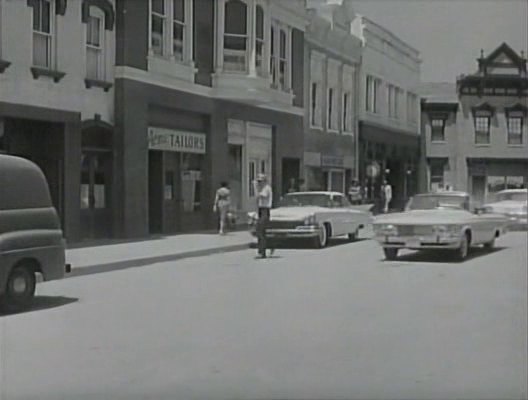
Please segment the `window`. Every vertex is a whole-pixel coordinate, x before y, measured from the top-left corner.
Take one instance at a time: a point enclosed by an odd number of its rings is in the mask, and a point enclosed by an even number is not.
[[[342,116],[342,130],[345,132],[352,132],[352,96],[350,92],[345,92],[343,95],[343,102],[342,109],[343,107]]]
[[[256,6],[256,36],[255,40],[256,68],[257,74],[260,76],[264,76],[263,66],[265,42],[264,41],[264,11],[262,6]]]
[[[380,84],[380,80],[377,79],[371,76],[366,76],[366,111],[377,113],[378,111],[378,93]]]
[[[430,171],[430,182],[431,190],[437,190],[443,188],[444,182],[444,170],[445,160],[441,159],[431,159],[429,163]]]
[[[202,174],[204,162],[204,156],[201,154],[185,153],[181,153],[182,161],[181,190],[181,194],[183,202],[183,208],[184,212],[197,212],[201,210],[202,187]]]
[[[311,100],[310,117],[311,125],[314,127],[321,127],[321,107],[318,88],[318,83],[312,81],[311,90]]]
[[[477,114],[475,117],[475,144],[490,144],[490,115],[481,115]]]
[[[291,36],[289,27],[277,21],[273,21],[271,28],[271,53],[270,66],[272,82],[272,86],[284,91],[288,91],[291,87],[291,75],[290,71],[291,63]]]
[[[407,93],[407,121],[411,122],[412,123],[416,123],[417,121],[417,109],[416,111],[417,103],[417,97],[415,94],[411,93]]]
[[[54,8],[54,2],[47,0],[37,0],[33,8],[33,65],[39,67],[50,69],[53,69],[53,52],[53,40],[54,20],[53,16],[55,15]]]
[[[173,200],[174,198],[174,172],[172,171],[166,171],[165,174],[164,196],[164,200]]]
[[[521,115],[517,116],[513,114],[514,115],[508,115],[507,121],[508,137],[508,145],[518,145],[522,144],[523,121],[523,117]]]
[[[150,0],[151,11],[150,24],[150,50],[151,54],[172,59],[179,62],[190,61],[191,56],[192,36],[190,32],[191,27],[189,23],[189,17],[192,13],[191,0]]]
[[[248,45],[247,6],[245,3],[239,0],[228,0],[225,5],[224,38],[224,61],[223,59],[224,70],[232,72],[248,72]]]
[[[104,37],[105,33],[104,28],[104,14],[97,7],[91,7],[86,26],[86,74],[87,78],[97,80],[104,80],[104,68],[105,64],[104,57]]]
[[[443,118],[433,118],[431,121],[431,141],[434,142],[444,142],[445,140],[445,119]]]
[[[334,96],[335,92],[333,88],[329,88],[328,90],[327,111],[327,126],[329,130],[336,130],[337,128],[334,123],[335,119],[336,109],[335,111]]]
[[[271,25],[270,36],[270,71],[272,83],[275,83],[277,79],[276,62],[276,56],[275,35],[275,27]]]
[[[279,87],[283,90],[287,89],[287,84],[289,83],[287,79],[288,68],[287,51],[287,34],[285,30],[281,29],[280,31],[279,42],[280,49],[279,54]]]

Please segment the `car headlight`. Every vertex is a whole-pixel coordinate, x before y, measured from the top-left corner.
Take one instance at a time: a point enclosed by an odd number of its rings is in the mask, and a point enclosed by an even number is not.
[[[456,234],[459,230],[458,226],[454,225],[434,225],[433,228],[433,232],[438,235],[452,234]]]
[[[304,219],[304,225],[316,225],[316,220],[315,215],[312,214]]]

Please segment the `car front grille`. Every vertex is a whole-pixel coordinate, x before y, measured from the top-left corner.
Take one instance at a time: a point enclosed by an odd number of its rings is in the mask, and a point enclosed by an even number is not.
[[[403,236],[424,235],[429,235],[433,233],[432,227],[431,226],[409,225],[401,225],[397,226],[399,236]]]
[[[283,221],[271,220],[268,225],[269,228],[276,229],[294,229],[298,226],[302,225],[305,223],[302,221]]]

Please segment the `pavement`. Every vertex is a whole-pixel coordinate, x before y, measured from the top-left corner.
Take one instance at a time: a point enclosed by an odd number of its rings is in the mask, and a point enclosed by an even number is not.
[[[185,258],[204,256],[213,254],[240,250],[248,248],[253,241],[249,231],[233,231],[221,236],[217,233],[196,233],[157,237],[134,241],[110,242],[100,242],[96,245],[90,244],[85,245],[77,244],[72,248],[66,249],[66,262],[71,264],[73,270],[68,276],[76,276],[141,266],[158,262],[172,261]]]

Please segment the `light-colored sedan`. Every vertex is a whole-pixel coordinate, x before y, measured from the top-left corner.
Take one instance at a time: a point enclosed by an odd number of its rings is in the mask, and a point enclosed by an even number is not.
[[[509,225],[511,229],[528,229],[528,189],[509,189],[507,190],[499,191],[493,196],[495,201],[484,204],[483,209],[485,213],[497,213],[505,215],[509,221]]]
[[[372,206],[352,206],[346,197],[342,193],[334,192],[296,192],[285,195],[277,208],[271,210],[269,222],[266,229],[266,238],[271,240],[302,239],[309,239],[315,247],[320,248],[327,246],[329,238],[347,235],[352,242],[357,239],[359,230],[365,227],[372,222],[372,214],[368,210]],[[253,235],[255,233],[254,229],[257,219],[257,214],[253,212],[248,214]]]
[[[439,250],[450,249],[460,261],[466,258],[471,246],[482,245],[488,249],[493,249],[496,238],[506,232],[507,219],[503,215],[479,213],[473,209],[471,197],[465,192],[448,192],[418,194],[410,200],[405,212],[381,215],[376,217],[373,225],[376,239],[383,248],[387,260],[395,260],[399,250],[403,249],[422,250],[420,249]]]

